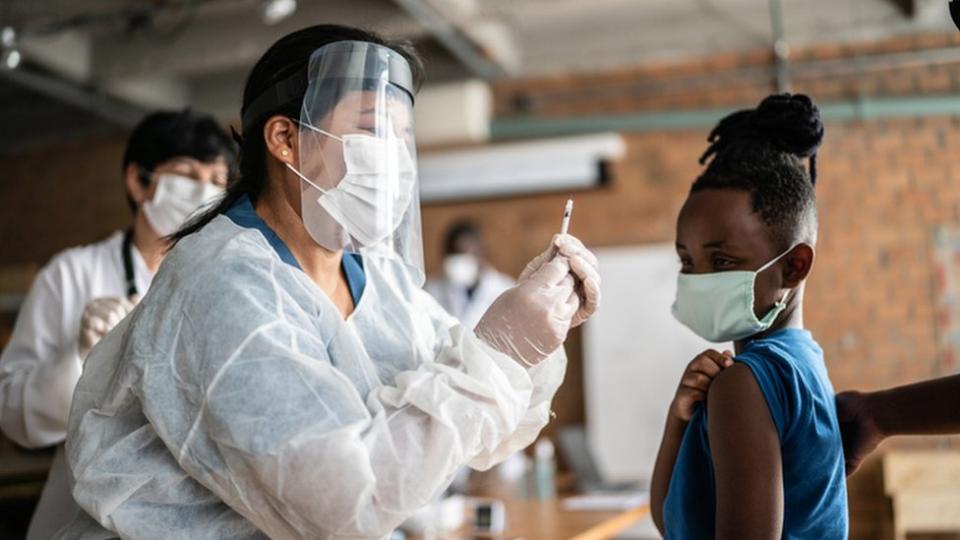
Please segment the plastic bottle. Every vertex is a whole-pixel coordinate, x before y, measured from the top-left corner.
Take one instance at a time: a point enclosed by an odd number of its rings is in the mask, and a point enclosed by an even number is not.
[[[556,471],[555,448],[551,441],[547,438],[543,438],[536,443],[534,451],[534,470],[535,490],[536,498],[543,500],[548,500],[556,497]]]

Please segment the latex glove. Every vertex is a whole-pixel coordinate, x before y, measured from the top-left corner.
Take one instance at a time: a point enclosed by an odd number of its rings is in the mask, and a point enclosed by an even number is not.
[[[523,277],[514,288],[508,290],[495,300],[475,328],[476,335],[492,347],[529,367],[537,364],[557,349],[565,340],[573,319],[580,306],[568,260],[560,255],[545,263],[537,270]]]
[[[92,300],[84,309],[81,318],[78,346],[78,352],[81,359],[85,359],[90,350],[133,309],[138,301],[137,297],[128,298],[120,297],[105,297]]]
[[[553,238],[548,249],[533,259],[524,269],[519,278],[521,282],[527,277],[541,268],[544,264],[553,259],[558,255],[568,258],[571,270],[577,279],[576,287],[580,300],[580,308],[572,320],[572,327],[579,326],[593,315],[599,307],[601,299],[601,281],[599,273],[599,265],[596,256],[586,248],[580,240],[573,236],[557,234]]]

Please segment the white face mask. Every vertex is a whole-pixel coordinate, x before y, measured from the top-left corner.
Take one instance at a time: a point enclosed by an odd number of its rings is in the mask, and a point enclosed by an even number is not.
[[[158,175],[156,181],[156,188],[152,199],[144,202],[142,208],[147,221],[154,230],[162,236],[167,236],[176,232],[194,213],[215,203],[224,193],[224,189],[209,182],[201,182],[185,176],[167,173]]]
[[[476,256],[469,254],[453,254],[445,257],[443,264],[444,275],[449,282],[456,286],[467,288],[471,287],[476,284],[479,276],[480,268],[480,263]]]
[[[705,274],[679,274],[676,300],[672,307],[674,318],[708,341],[718,343],[740,340],[769,329],[786,306],[786,295],[761,319],[757,318],[754,311],[754,294],[756,277],[792,250],[792,247],[755,271],[734,271]]]
[[[305,226],[317,242],[324,246],[323,240],[314,236],[311,230],[323,230],[325,215],[317,210],[321,208],[363,246],[375,245],[390,236],[400,224],[412,199],[416,178],[416,169],[411,155],[404,141],[398,138],[381,138],[360,134],[348,134],[340,137],[306,124],[302,125],[341,141],[343,146],[343,157],[346,168],[344,176],[336,186],[328,189],[322,188],[288,163],[288,168],[320,193],[319,197],[313,198],[305,191],[302,195],[302,215]]]

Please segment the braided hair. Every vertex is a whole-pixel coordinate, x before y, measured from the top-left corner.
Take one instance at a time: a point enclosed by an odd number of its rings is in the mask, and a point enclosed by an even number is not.
[[[765,98],[757,108],[738,111],[722,119],[708,137],[709,146],[700,158],[700,163],[708,165],[691,187],[691,193],[712,189],[746,190],[751,196],[753,210],[769,228],[779,249],[785,249],[798,242],[816,243],[817,220],[814,188],[817,176],[816,155],[824,136],[824,129],[818,108],[807,95],[778,94]],[[809,172],[804,166],[804,159],[809,159]]]

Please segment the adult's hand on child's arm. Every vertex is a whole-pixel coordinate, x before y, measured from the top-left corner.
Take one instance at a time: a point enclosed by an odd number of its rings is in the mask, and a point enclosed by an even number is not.
[[[852,391],[836,394],[837,415],[842,438],[845,458],[845,469],[848,476],[854,473],[866,458],[880,443],[884,438],[875,421],[867,403],[868,394]]]
[[[896,435],[939,435],[960,433],[960,374],[869,393],[844,392],[836,396],[837,412],[844,444],[847,475],[852,474],[885,437]]]
[[[664,534],[663,514],[663,503],[666,498],[670,481],[684,431],[698,404],[706,399],[708,389],[716,376],[724,369],[733,364],[733,354],[728,351],[721,353],[714,350],[707,350],[697,356],[689,363],[682,376],[676,393],[670,407],[667,420],[651,482],[651,511],[654,522],[661,534]]]
[[[708,398],[708,435],[715,473],[716,493],[716,540],[775,540],[781,538],[783,522],[783,486],[781,452],[777,430],[764,397],[749,367],[742,363],[721,372],[713,383]]]

